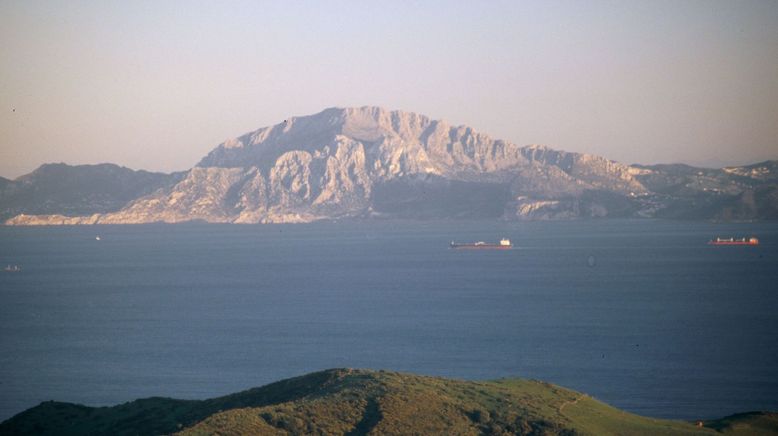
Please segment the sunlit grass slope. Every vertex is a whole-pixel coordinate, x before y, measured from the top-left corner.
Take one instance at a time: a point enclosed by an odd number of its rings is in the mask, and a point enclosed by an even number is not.
[[[593,434],[697,435],[714,434],[778,434],[778,415],[767,413],[743,414],[705,423],[705,427],[699,428],[692,423],[646,418],[618,410],[582,394],[543,382],[515,379],[484,382],[473,382],[380,371],[333,369],[290,379],[224,397],[201,401],[187,401],[159,398],[139,400],[113,407],[94,408],[64,403],[45,402],[0,424],[0,434],[167,434],[179,432],[184,435],[295,434],[445,434],[449,435],[508,434],[553,435]]]

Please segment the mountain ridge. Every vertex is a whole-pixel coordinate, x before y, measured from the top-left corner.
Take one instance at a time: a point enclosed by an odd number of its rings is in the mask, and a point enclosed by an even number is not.
[[[540,145],[521,146],[489,136],[464,125],[456,126],[415,113],[365,106],[357,108],[330,108],[313,115],[294,117],[222,142],[171,184],[154,186],[116,210],[97,210],[81,216],[65,213],[36,214],[23,211],[7,220],[5,224],[91,224],[202,221],[240,223],[308,222],[323,219],[386,217],[489,217],[503,219],[560,219],[602,217],[645,217],[726,220],[778,219],[778,163],[773,160],[746,166],[709,169],[671,165],[627,165],[595,155],[556,150]],[[477,201],[472,196],[481,195],[491,202]]]
[[[687,422],[648,418],[618,410],[581,393],[540,381],[514,378],[491,381],[465,381],[387,371],[342,368],[321,371],[280,381],[226,396],[204,400],[178,400],[157,397],[138,400],[111,407],[93,407],[57,402],[45,402],[0,423],[0,434],[18,435],[81,434],[101,435],[144,434],[275,434],[282,435],[325,434],[361,435],[368,434],[460,434],[597,435],[612,434],[689,435],[742,434],[776,434],[778,430],[778,414],[767,412],[750,412],[713,420]]]
[[[0,180],[0,221],[21,214],[56,214],[73,216],[117,211],[129,202],[174,183],[181,177],[183,173],[155,173],[142,170],[133,170],[113,164],[78,165],[74,166],[61,163],[48,163],[41,166],[29,173],[12,180],[6,179]]]

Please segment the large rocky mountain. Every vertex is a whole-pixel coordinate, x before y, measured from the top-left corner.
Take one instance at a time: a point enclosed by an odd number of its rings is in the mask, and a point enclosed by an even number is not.
[[[158,175],[117,211],[86,207],[87,213],[75,212],[73,207],[48,208],[43,212],[33,207],[8,220],[7,224],[67,224],[177,222],[195,220],[242,223],[302,222],[350,217],[488,217],[508,219],[557,219],[587,217],[659,217],[725,220],[778,219],[778,174],[775,161],[725,169],[704,169],[681,165],[629,166],[594,155],[557,151],[537,144],[523,147],[479,133],[468,127],[452,125],[417,114],[374,107],[331,108],[314,115],[293,118],[221,143],[186,174],[165,176]],[[0,189],[19,182],[0,180]],[[5,197],[0,197],[1,209],[6,210]]]

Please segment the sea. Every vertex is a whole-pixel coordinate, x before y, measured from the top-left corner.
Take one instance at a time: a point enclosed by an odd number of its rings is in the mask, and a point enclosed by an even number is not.
[[[195,399],[215,397],[315,371],[338,367],[381,369],[472,380],[518,377],[543,380],[574,389],[627,411],[658,418],[703,419],[756,410],[778,410],[778,223],[715,223],[608,219],[602,220],[530,222],[476,221],[343,221],[282,225],[175,224],[30,227],[0,227],[0,266],[19,265],[20,272],[0,271],[0,421],[49,399],[101,407],[153,396]],[[514,250],[450,250],[450,242],[496,241],[510,237]],[[711,246],[706,243],[714,237],[758,236],[759,246]]]

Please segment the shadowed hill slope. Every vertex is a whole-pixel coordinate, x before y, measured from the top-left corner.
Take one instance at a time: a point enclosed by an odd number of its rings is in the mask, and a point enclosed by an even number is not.
[[[0,220],[20,214],[59,214],[69,216],[111,212],[119,210],[130,201],[176,183],[181,178],[182,173],[165,174],[142,171],[137,171],[111,164],[83,165],[73,166],[60,163],[43,165],[31,173],[12,180],[0,178]]]
[[[305,375],[227,396],[201,401],[154,398],[139,400],[112,407],[95,408],[65,403],[45,402],[0,424],[0,434],[59,434],[178,434],[189,435],[222,434],[335,434],[350,435],[373,434],[524,434],[530,435],[619,434],[760,434],[778,434],[778,415],[769,413],[748,413],[708,422],[701,428],[686,422],[653,419],[626,413],[579,393],[543,382],[517,379],[482,382],[472,382],[379,371],[335,369]]]

